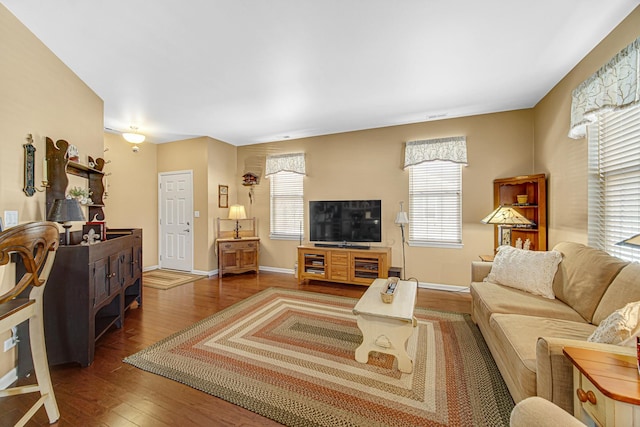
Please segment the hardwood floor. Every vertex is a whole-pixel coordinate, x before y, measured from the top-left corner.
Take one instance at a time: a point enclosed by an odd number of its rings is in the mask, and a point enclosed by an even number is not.
[[[216,276],[167,290],[144,288],[143,306],[130,309],[127,313],[124,328],[110,330],[96,343],[95,360],[90,367],[82,368],[74,364],[52,367],[51,372],[54,389],[61,415],[60,426],[275,426],[279,424],[227,402],[168,379],[138,369],[123,363],[122,359],[243,299],[269,287],[280,287],[359,298],[367,287],[313,281],[300,285],[292,275],[263,272],[257,275],[251,273],[227,276],[220,282]],[[470,294],[419,289],[417,306],[436,309],[469,313],[471,307]],[[28,395],[0,399],[0,426],[12,426],[36,399]],[[40,409],[29,425],[49,425],[44,409]]]

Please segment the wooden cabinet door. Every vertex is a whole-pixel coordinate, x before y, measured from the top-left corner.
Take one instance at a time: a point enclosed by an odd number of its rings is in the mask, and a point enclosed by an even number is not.
[[[90,286],[93,291],[93,307],[96,307],[106,300],[109,296],[109,277],[108,279],[109,271],[109,258],[104,258],[94,262],[91,269],[92,274],[91,275]]]
[[[239,269],[241,265],[240,262],[240,258],[238,255],[238,251],[230,245],[222,245],[225,246],[229,246],[229,248],[225,248],[221,249],[221,254],[220,256],[222,267],[225,271],[231,271],[235,269]]]
[[[123,279],[121,282],[121,286],[125,286],[131,283],[134,278],[136,273],[136,269],[134,259],[134,252],[135,248],[131,247],[126,249],[121,252],[122,260]]]
[[[329,268],[328,259],[329,254],[327,250],[309,249],[299,249],[299,279],[301,280],[306,278],[313,279],[317,278],[324,279],[328,278],[327,269]]]
[[[387,278],[387,273],[383,271],[383,256],[379,254],[375,254],[362,252],[352,252],[350,255],[350,282],[359,283],[369,285],[378,277],[383,278]]]
[[[240,260],[240,268],[257,268],[257,253],[255,249],[244,249],[239,252],[238,257]]]

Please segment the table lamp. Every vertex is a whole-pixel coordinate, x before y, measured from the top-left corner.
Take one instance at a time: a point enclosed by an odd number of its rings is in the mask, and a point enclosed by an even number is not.
[[[229,210],[229,214],[228,219],[236,220],[236,224],[234,230],[234,239],[240,239],[239,233],[239,229],[241,228],[239,224],[239,220],[246,219],[246,214],[245,209],[243,205],[231,205]]]
[[[70,245],[70,233],[69,229],[71,226],[70,221],[85,221],[85,218],[78,200],[74,198],[67,198],[65,199],[55,199],[53,204],[47,216],[47,220],[50,221],[61,223],[65,231],[65,245]]]
[[[533,222],[522,215],[512,207],[508,206],[503,206],[501,205],[480,221],[485,224],[494,224],[498,225],[499,233],[499,241],[500,245],[511,245],[511,227],[514,225],[533,225]]]
[[[619,246],[640,247],[640,234],[636,234],[636,235],[630,237],[615,244],[615,245]]]

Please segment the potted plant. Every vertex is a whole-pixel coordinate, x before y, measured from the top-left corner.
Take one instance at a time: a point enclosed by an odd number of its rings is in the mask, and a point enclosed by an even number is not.
[[[73,186],[68,192],[68,195],[78,200],[82,204],[84,205],[93,203],[90,197],[93,193],[87,189]]]

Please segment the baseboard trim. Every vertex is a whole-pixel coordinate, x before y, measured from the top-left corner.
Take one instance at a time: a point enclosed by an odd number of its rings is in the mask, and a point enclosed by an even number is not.
[[[191,274],[204,275],[208,276],[206,277],[211,277],[218,274],[219,269],[214,269],[216,270],[208,271],[210,272],[198,270],[192,270]]]
[[[419,282],[418,287],[420,288],[443,291],[461,293],[469,293],[470,289],[469,287],[454,285],[449,285],[423,282]],[[265,266],[259,266],[259,270],[262,271],[286,274],[295,274],[295,270],[291,269]],[[206,275],[208,277],[219,275],[219,268],[208,272],[199,270],[192,270],[192,274]],[[150,271],[158,269],[158,265],[146,267],[142,271]]]
[[[17,374],[17,369],[18,368],[14,367],[1,378],[0,379],[0,389],[4,390],[8,388],[18,379]]]
[[[272,272],[286,274],[294,274],[294,270],[292,269],[281,268],[264,266],[259,266],[259,270],[262,271]]]
[[[461,293],[470,293],[470,288],[468,287],[461,286],[455,285],[450,285],[438,284],[423,282],[418,282],[418,287],[420,288],[443,291]]]

